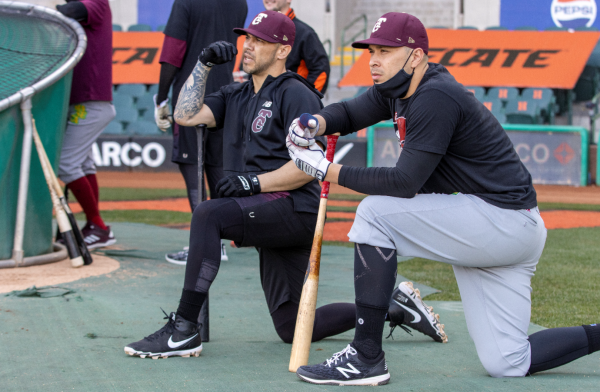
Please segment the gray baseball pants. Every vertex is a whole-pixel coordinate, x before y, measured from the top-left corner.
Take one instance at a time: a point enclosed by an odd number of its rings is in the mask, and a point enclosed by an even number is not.
[[[369,196],[360,203],[353,226],[348,236],[352,242],[397,250],[399,256],[419,257],[451,264],[459,286],[469,333],[475,344],[478,355],[487,372],[494,377],[524,376],[530,368],[531,352],[527,333],[530,321],[531,307],[531,280],[544,247],[547,233],[538,209],[524,210],[509,210],[496,207],[472,195],[425,194],[409,199],[384,196]]]
[[[116,115],[115,108],[110,102],[104,101],[89,101],[69,106],[67,127],[66,128],[61,153],[59,167],[59,177],[64,183],[68,184],[78,179],[87,175],[96,173],[96,169],[93,158],[92,149],[92,145],[105,128]]]

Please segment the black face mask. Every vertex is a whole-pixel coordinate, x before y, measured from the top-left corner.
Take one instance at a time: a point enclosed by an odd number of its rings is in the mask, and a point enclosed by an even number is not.
[[[412,74],[407,74],[404,70],[404,68],[411,56],[414,51],[414,48],[409,55],[405,63],[399,72],[393,77],[389,80],[383,83],[379,84],[375,84],[376,90],[383,96],[391,99],[404,98],[406,95],[410,86],[411,81],[414,74],[414,68]]]

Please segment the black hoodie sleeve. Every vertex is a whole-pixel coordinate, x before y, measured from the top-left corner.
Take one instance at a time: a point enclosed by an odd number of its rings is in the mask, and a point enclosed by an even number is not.
[[[326,120],[326,129],[325,134],[330,135],[335,133],[339,133],[343,136],[360,130],[366,127],[391,118],[391,104],[390,100],[383,97],[376,91],[374,87],[371,87],[363,94],[351,100],[334,104],[328,106],[319,113]]]
[[[68,17],[74,19],[79,22],[86,21],[88,18],[88,13],[87,9],[84,4],[78,1],[72,1],[68,3],[63,5],[57,5],[56,8],[59,12]]]

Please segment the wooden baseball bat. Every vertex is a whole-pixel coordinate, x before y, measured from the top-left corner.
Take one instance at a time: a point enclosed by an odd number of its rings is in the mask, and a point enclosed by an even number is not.
[[[35,125],[35,121],[33,119],[33,137],[36,147],[42,168],[48,187],[52,201],[55,210],[57,223],[62,236],[65,242],[70,260],[73,267],[79,267],[85,264],[77,245],[70,222],[64,209],[60,202],[54,187],[52,179],[51,168],[40,138]]]
[[[33,129],[34,137],[40,140],[41,151],[38,148],[38,155],[40,160],[45,159],[53,187],[59,199],[60,203],[66,214],[70,223],[76,243],[84,262],[84,265],[89,265],[94,261],[88,249],[73,213],[72,212],[69,206],[64,193],[59,183],[42,143],[35,125],[35,120],[33,120]]]
[[[311,343],[314,323],[319,281],[321,250],[330,183],[325,180],[322,184],[321,195],[316,227],[309,260],[309,267],[302,291],[296,323],[289,367],[289,372],[296,372],[299,367],[308,364]],[[338,136],[328,135],[326,158],[332,163]]]

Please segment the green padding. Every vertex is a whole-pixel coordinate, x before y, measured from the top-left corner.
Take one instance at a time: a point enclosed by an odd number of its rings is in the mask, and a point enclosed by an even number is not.
[[[12,252],[15,224],[23,134],[24,130],[20,106],[15,105],[0,113],[0,259],[7,259],[12,256]],[[32,154],[26,214],[26,221],[23,248],[27,257],[51,252],[52,231],[51,227],[52,215],[52,205],[48,190],[35,147],[32,142]],[[34,118],[47,154],[57,173],[60,150],[66,121],[72,74],[71,72],[55,84],[33,96],[32,101]]]
[[[120,246],[152,252],[157,259],[123,258],[120,269],[106,276],[89,278],[60,285],[76,290],[77,294],[59,298],[2,298],[0,305],[0,345],[3,359],[0,371],[3,391],[41,390],[50,391],[82,390],[89,391],[147,391],[151,390],[246,391],[339,391],[339,387],[323,387],[304,383],[288,370],[291,345],[282,343],[275,333],[260,286],[257,252],[253,249],[228,249],[229,261],[223,263],[211,291],[211,339],[199,358],[142,359],[124,355],[123,346],[158,330],[164,323],[161,307],[168,312],[176,310],[185,268],[165,263],[164,252],[177,250],[187,243],[188,232],[133,224],[113,224]],[[391,377],[390,385],[381,388],[392,391],[480,391],[597,390],[599,352],[555,370],[531,377],[515,379],[495,379],[488,376],[479,361],[473,344],[468,335],[461,304],[456,302],[428,302],[439,314],[449,336],[449,344],[439,344],[418,333],[411,336],[397,329],[393,339],[383,341]],[[352,248],[323,247],[319,304],[336,301],[353,301],[353,266]],[[344,348],[354,335],[350,332],[312,344],[310,364],[320,362]],[[532,332],[541,328],[532,326]]]

